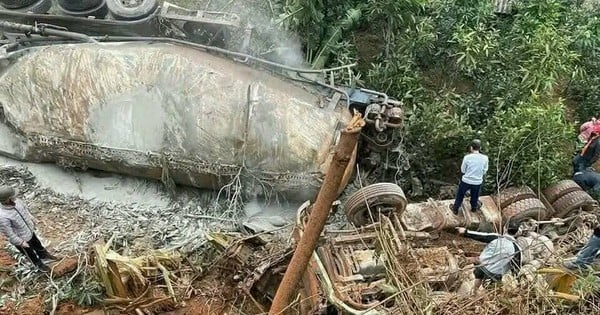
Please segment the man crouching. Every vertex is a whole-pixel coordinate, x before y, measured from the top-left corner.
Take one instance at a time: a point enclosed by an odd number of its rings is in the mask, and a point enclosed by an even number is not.
[[[521,248],[517,245],[515,237],[519,230],[520,223],[516,222],[509,222],[506,227],[504,234],[486,233],[470,231],[462,227],[456,227],[458,233],[475,240],[488,243],[481,253],[479,257],[475,257],[473,261],[476,265],[474,271],[475,281],[473,291],[475,295],[484,280],[491,280],[492,282],[501,281],[503,275],[515,268],[521,267]]]
[[[23,201],[16,198],[17,192],[12,187],[6,186],[0,186],[0,230],[17,249],[24,255],[39,269],[45,272],[49,271],[49,267],[44,264],[42,259],[58,260],[57,258],[49,253],[43,246],[34,231],[35,224],[32,216],[27,209]]]

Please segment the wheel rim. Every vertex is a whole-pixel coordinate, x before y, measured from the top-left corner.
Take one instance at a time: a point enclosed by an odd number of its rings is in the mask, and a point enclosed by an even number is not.
[[[122,0],[120,1],[123,6],[128,8],[132,8],[139,7],[143,2],[143,0]]]
[[[384,215],[388,215],[393,212],[401,213],[406,208],[406,199],[402,190],[399,186],[389,183],[380,183],[367,186],[354,193],[346,202],[344,206],[348,219],[356,225],[364,225],[377,220],[380,214]]]
[[[392,213],[397,210],[395,206],[386,205],[386,204],[375,206],[371,206],[368,208],[364,208],[356,209],[352,212],[347,215],[352,218],[352,222],[356,225],[363,225],[368,224],[372,222],[379,222],[379,215],[388,216]]]

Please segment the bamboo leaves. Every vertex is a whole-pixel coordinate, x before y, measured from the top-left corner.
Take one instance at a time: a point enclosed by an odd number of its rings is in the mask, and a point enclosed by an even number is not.
[[[537,136],[549,136],[538,151],[526,153],[518,159],[529,162],[521,165],[519,160],[510,164],[497,160],[499,170],[509,166],[520,171],[511,173],[515,182],[531,180],[533,166],[562,165],[570,151],[568,132],[570,126],[564,119],[540,125],[539,130],[530,127],[538,123],[538,117],[566,111],[561,99],[570,106],[580,103],[585,105],[574,109],[583,118],[600,111],[600,62],[597,57],[600,47],[600,20],[592,10],[581,8],[577,3],[561,0],[522,0],[514,2],[512,15],[494,15],[493,1],[481,0],[408,0],[404,1],[384,0],[349,0],[300,2],[296,0],[287,0],[285,12],[293,15],[288,26],[301,34],[308,61],[316,68],[357,60],[366,85],[403,99],[411,115],[406,127],[406,147],[412,151],[414,172],[433,174],[449,167],[440,162],[455,156],[456,147],[475,133],[482,138],[507,143],[493,131],[498,125],[510,135],[535,130]],[[567,176],[565,168],[559,167],[543,176],[542,182],[560,174]],[[335,77],[347,83],[356,83],[354,72]],[[520,125],[511,125],[510,119],[515,119],[512,111],[518,109]],[[433,145],[440,144],[439,151],[421,145],[426,138]],[[368,40],[365,35],[378,37],[378,41]],[[538,158],[549,163],[536,164]],[[371,56],[365,59],[364,52],[370,52]],[[528,109],[549,111],[539,113]]]
[[[362,16],[361,8],[350,8],[346,13],[345,17],[337,22],[335,25],[330,26],[327,30],[325,40],[320,45],[320,49],[312,63],[313,68],[318,69],[323,68],[326,64],[333,47],[342,40],[344,31],[346,31],[358,24]]]

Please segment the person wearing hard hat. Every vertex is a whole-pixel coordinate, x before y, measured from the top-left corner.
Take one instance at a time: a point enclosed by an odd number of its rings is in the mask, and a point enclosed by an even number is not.
[[[23,201],[17,198],[17,191],[13,188],[9,186],[0,186],[0,231],[8,240],[13,245],[35,265],[40,270],[45,272],[49,271],[49,267],[42,261],[43,259],[56,260],[58,259],[48,252],[41,243],[34,231],[35,225],[33,217],[27,209]]]

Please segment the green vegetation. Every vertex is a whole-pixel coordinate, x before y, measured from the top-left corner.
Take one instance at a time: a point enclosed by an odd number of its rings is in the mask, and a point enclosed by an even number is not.
[[[310,0],[272,0],[267,1],[244,1],[243,8],[251,7],[264,13],[279,29],[298,36],[306,64],[316,68],[358,62],[353,73],[343,72],[337,75],[337,80],[381,90],[403,101],[407,111],[405,146],[411,165],[411,173],[422,177],[454,181],[458,174],[447,170],[456,170],[470,138],[480,137],[491,160],[487,189],[493,189],[499,185],[528,184],[535,188],[544,186],[558,178],[568,177],[578,124],[600,111],[600,62],[597,57],[600,41],[600,15],[593,2],[558,0],[515,0],[510,15],[495,15],[492,0]],[[257,27],[262,47],[253,47],[253,53],[260,53],[278,45],[276,37],[263,36],[275,32],[272,27]],[[235,1],[226,1],[228,11],[244,14]],[[223,5],[206,2],[207,7],[220,10]]]

